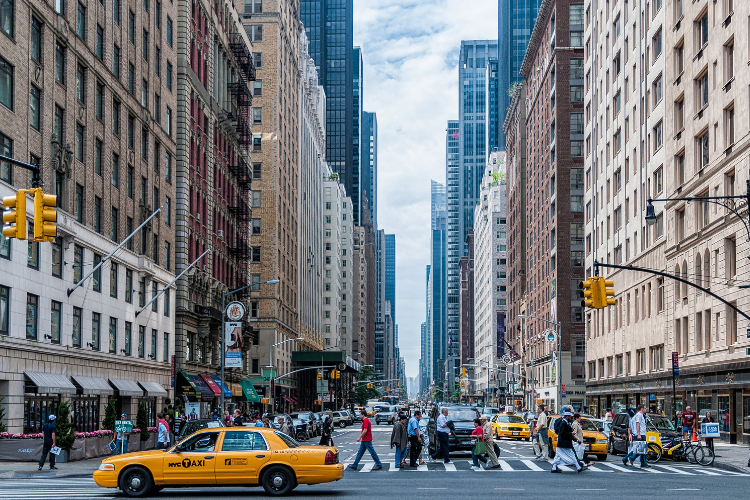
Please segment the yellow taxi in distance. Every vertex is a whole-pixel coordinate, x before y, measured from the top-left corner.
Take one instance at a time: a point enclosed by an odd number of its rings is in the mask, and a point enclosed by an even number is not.
[[[504,413],[498,413],[492,417],[491,423],[496,437],[507,437],[519,440],[530,438],[530,428],[520,416],[514,414]]]
[[[290,437],[274,429],[249,427],[203,428],[168,450],[152,450],[114,456],[104,459],[94,474],[95,483],[100,487],[119,488],[128,497],[145,497],[166,487],[171,488],[205,486],[262,486],[268,495],[276,496],[288,494],[299,484],[317,484],[341,480],[344,474],[344,466],[339,461],[338,448],[322,446],[302,446]]]
[[[585,448],[585,455],[592,455],[596,456],[598,461],[602,461],[606,460],[608,452],[608,440],[606,436],[598,430],[595,424],[586,418],[582,416],[581,421],[583,432]],[[548,416],[548,434],[549,440],[553,454],[557,446],[557,435],[554,430],[554,426],[556,422],[560,417],[559,415]]]

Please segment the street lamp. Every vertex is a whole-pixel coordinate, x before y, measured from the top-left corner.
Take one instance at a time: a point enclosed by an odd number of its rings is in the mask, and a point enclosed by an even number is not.
[[[518,317],[524,319],[536,319],[555,326],[556,330],[556,337],[558,350],[557,365],[557,408],[558,412],[562,405],[562,393],[561,389],[562,379],[561,346],[561,323],[530,315],[519,314]],[[531,379],[532,383],[532,400],[533,398],[533,384],[534,380],[533,373],[533,355],[531,363],[532,367],[532,375]],[[533,403],[531,407],[536,406]]]
[[[225,299],[228,296],[246,289],[252,286],[263,284],[278,284],[281,280],[275,279],[261,283],[252,283],[248,285],[222,294],[222,308],[221,335],[222,341],[221,364],[221,375],[220,406],[222,412],[224,410],[225,363],[226,343],[225,321],[226,317]]]
[[[294,341],[300,341],[305,339],[299,336],[299,338],[287,339],[271,345],[269,352],[269,363],[268,367],[269,371],[269,401],[270,409],[269,413],[273,413],[274,404],[273,397],[273,376],[272,378],[273,363],[272,358],[273,348],[284,343]]]

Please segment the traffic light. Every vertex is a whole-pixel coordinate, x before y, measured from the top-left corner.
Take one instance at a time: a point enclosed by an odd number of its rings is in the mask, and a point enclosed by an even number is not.
[[[54,224],[57,220],[57,212],[55,207],[57,206],[57,196],[43,193],[42,188],[35,188],[34,193],[34,239],[38,241],[50,241],[57,236],[57,226]]]
[[[368,389],[373,389],[373,385],[372,383],[368,383],[367,386]]]
[[[600,308],[598,296],[599,298],[598,277],[589,277],[588,279],[580,282],[579,287],[579,294],[581,299],[581,307]]]
[[[3,198],[3,235],[7,238],[16,238],[20,240],[25,240],[27,236],[26,207],[26,190],[19,190],[15,196],[8,196]]]
[[[317,380],[322,380],[322,376],[320,371],[318,371],[316,372],[317,376]]]
[[[467,374],[466,376],[466,368],[462,368],[462,373],[461,377],[464,378],[466,378]]]
[[[334,369],[334,370],[331,371],[331,379],[339,379],[340,377],[340,371]]]
[[[261,398],[261,404],[270,404],[270,398]]]
[[[602,277],[599,278],[600,294],[600,307],[604,308],[605,307],[616,304],[616,299],[614,298],[615,292],[613,288],[614,286],[614,280],[607,280]]]

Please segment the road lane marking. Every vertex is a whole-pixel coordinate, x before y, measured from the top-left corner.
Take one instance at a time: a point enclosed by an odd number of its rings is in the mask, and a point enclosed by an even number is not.
[[[545,471],[537,465],[531,460],[521,460],[522,464],[523,463],[533,471]]]
[[[429,471],[427,464],[422,464],[417,467],[417,471],[423,472],[425,471]]]
[[[608,489],[587,488],[589,489],[576,489],[576,491],[608,491],[606,490]]]
[[[701,473],[714,476],[720,476],[724,474],[708,470],[702,469],[694,469]]]
[[[445,490],[448,488],[442,487],[419,487],[416,489],[421,490]]]
[[[371,472],[371,471],[375,464],[373,463],[375,462],[366,462],[368,463],[364,463],[363,467],[358,471],[361,472]]]
[[[486,472],[486,470],[480,465],[478,469],[473,469],[474,471],[479,472]],[[466,462],[469,463],[473,468],[473,462],[469,460],[469,461]]]

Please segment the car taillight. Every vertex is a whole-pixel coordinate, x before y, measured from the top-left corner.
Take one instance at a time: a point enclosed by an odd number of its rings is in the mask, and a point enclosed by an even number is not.
[[[326,454],[325,459],[325,463],[326,465],[337,464],[338,462],[338,453],[334,453],[333,451],[329,450]]]

